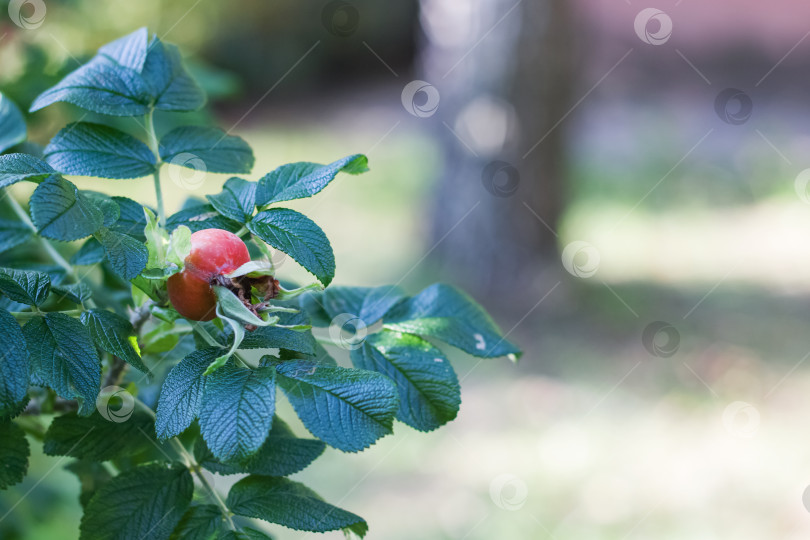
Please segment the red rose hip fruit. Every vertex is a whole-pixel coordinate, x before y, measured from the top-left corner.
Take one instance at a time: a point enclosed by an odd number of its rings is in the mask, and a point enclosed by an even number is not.
[[[233,233],[220,229],[205,229],[192,233],[191,238],[191,253],[186,257],[184,270],[168,279],[167,286],[169,299],[174,308],[185,318],[200,321],[209,321],[216,317],[216,298],[211,285],[213,279],[217,276],[230,273],[251,260],[245,242]]]

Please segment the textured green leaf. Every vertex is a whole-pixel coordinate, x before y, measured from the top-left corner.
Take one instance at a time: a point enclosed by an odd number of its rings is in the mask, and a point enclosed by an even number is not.
[[[314,355],[316,341],[310,331],[298,331],[276,326],[267,327],[260,327],[246,334],[238,348],[243,349],[267,349],[276,348],[293,350],[309,355]],[[309,319],[303,313],[278,313],[279,320],[278,324],[288,326],[309,325]]]
[[[207,377],[203,394],[199,418],[201,434],[216,458],[225,461],[244,458],[257,452],[267,437],[271,427],[275,408],[275,369],[271,367],[264,367],[256,369],[237,367],[232,363],[228,363]]]
[[[0,489],[5,489],[22,481],[26,475],[30,451],[28,442],[22,429],[10,420],[0,421]]]
[[[31,377],[32,384],[48,386],[64,399],[79,399],[80,406],[79,413],[83,415],[90,415],[95,408],[95,401],[99,393],[101,373],[100,365],[96,350],[86,329],[80,322],[61,313],[54,312],[30,320],[22,329],[30,356],[32,372]]]
[[[20,405],[24,400],[27,392],[29,379],[29,358],[25,340],[20,327],[12,315],[0,308],[0,417],[10,416],[18,410]]]
[[[33,237],[34,233],[28,225],[19,221],[0,219],[0,253],[8,251],[24,243]]]
[[[211,363],[222,353],[222,349],[214,347],[195,351],[188,355],[170,371],[162,387],[156,413],[156,433],[161,440],[178,435],[188,428],[199,413],[205,381],[203,374]]]
[[[258,189],[256,195],[256,205],[261,207],[272,203],[309,197],[315,195],[326,187],[335,177],[341,171],[353,174],[359,174],[368,170],[366,155],[356,154],[339,160],[327,165],[307,162],[300,162],[283,165],[261,178],[258,183]]]
[[[42,182],[35,190],[30,200],[30,208],[33,221],[41,235],[47,238],[63,241],[71,241],[86,237],[92,234],[102,226],[104,218],[103,213],[85,198],[72,183],[60,177],[52,176]]]
[[[210,471],[225,475],[245,473],[273,476],[287,476],[298,472],[304,469],[322,454],[326,446],[324,442],[316,439],[309,439],[297,438],[286,423],[277,416],[272,420],[272,428],[263,444],[256,453],[241,460],[224,462],[216,458],[206,444],[203,438],[198,439],[194,449],[195,458],[198,463]]]
[[[112,475],[107,470],[102,463],[77,460],[75,460],[64,467],[75,474],[80,482],[81,488],[79,499],[82,508],[86,507],[89,501],[98,489],[112,479]]]
[[[370,326],[382,318],[388,310],[406,297],[397,286],[364,287],[333,286],[321,292],[309,293],[301,304],[307,310],[323,310],[328,318],[329,324],[335,318],[342,314],[348,314],[358,318],[366,326]]]
[[[118,422],[106,420],[97,411],[88,417],[82,417],[72,412],[56,417],[51,423],[45,435],[43,446],[44,453],[53,456],[68,456],[84,460],[97,461],[104,461],[133,455],[144,450],[152,449],[155,444],[153,420],[143,412],[137,411],[124,421]]]
[[[58,300],[66,299],[77,304],[81,304],[92,296],[92,290],[84,281],[79,283],[62,285],[51,285],[51,291]]]
[[[68,102],[90,111],[113,116],[143,116],[148,112],[151,99],[148,85],[137,71],[120,65],[105,55],[99,55],[69,74],[56,85],[37,97],[30,108],[30,112],[34,112],[59,101]]]
[[[311,433],[328,444],[341,450],[352,452],[359,451],[369,446],[382,436],[392,433],[393,418],[398,408],[397,388],[388,377],[375,372],[327,365],[307,360],[293,360],[280,363],[276,368],[279,378],[279,383],[304,424]]]
[[[214,127],[196,126],[183,126],[173,130],[161,138],[159,147],[161,159],[167,163],[194,168],[194,160],[178,159],[174,162],[175,158],[182,158],[184,154],[190,154],[202,160],[205,165],[205,171],[215,173],[250,173],[254,163],[253,151],[247,143],[238,136],[228,135],[222,130]]]
[[[147,145],[134,137],[117,129],[99,124],[84,122],[70,124],[58,132],[45,149],[45,158],[48,164],[60,172],[67,174],[117,179],[138,178],[150,175],[155,171],[156,158]]]
[[[56,174],[55,170],[43,160],[28,154],[16,153],[0,155],[0,188],[6,187],[23,180],[38,182],[51,175]]]
[[[163,43],[154,36],[150,42],[148,51],[142,74],[154,99],[156,108],[160,110],[175,111],[192,111],[200,109],[206,102],[205,93],[191,76],[185,68],[178,48],[174,44]]]
[[[0,268],[0,291],[12,300],[29,305],[40,305],[46,300],[50,290],[51,281],[49,275],[43,272],[5,268]]]
[[[99,209],[103,215],[103,227],[109,227],[120,218],[120,208],[113,198],[103,193],[94,191],[82,190],[80,192],[86,200]]]
[[[351,351],[351,359],[355,367],[380,372],[391,378],[396,383],[399,393],[399,407],[397,419],[421,431],[429,431],[437,428],[454,419],[458,412],[461,401],[458,379],[451,365],[442,352],[423,339],[414,335],[388,331],[384,331],[370,335],[360,347]]]
[[[247,181],[237,177],[232,177],[225,182],[221,193],[214,195],[207,195],[207,198],[215,209],[221,214],[242,223],[246,223],[251,217],[255,209],[256,183]]]
[[[120,213],[119,219],[109,227],[111,231],[126,234],[142,242],[146,240],[144,233],[144,229],[147,224],[143,206],[139,203],[126,197],[115,196],[111,198],[118,205]]]
[[[201,540],[211,540],[221,529],[226,524],[221,511],[216,505],[207,504],[201,505],[194,505],[190,506],[173,532],[171,538],[174,540],[184,540],[188,539]]]
[[[115,273],[127,280],[133,279],[141,273],[146,266],[150,254],[145,244],[127,235],[104,228],[100,228],[95,235],[104,249],[106,257]]]
[[[181,225],[187,226],[193,232],[204,229],[217,228],[235,232],[241,228],[242,224],[238,222],[220,215],[211,205],[205,204],[200,204],[185,208],[170,216],[167,220],[167,230],[172,231],[177,227]]]
[[[474,356],[490,358],[508,355],[520,355],[521,351],[503,337],[497,326],[485,310],[467,295],[445,284],[434,284],[425,289],[417,295],[391,309],[385,316],[385,327],[402,332],[437,338]]]
[[[317,225],[304,215],[292,210],[283,208],[275,208],[258,213],[247,225],[248,229],[266,243],[290,256],[303,267],[317,278],[324,286],[328,285],[334,277],[335,271],[335,260],[332,248],[325,234]]]
[[[143,27],[123,37],[109,43],[101,47],[97,53],[108,57],[120,65],[140,73],[143,69],[146,58],[149,37],[147,28]]]
[[[347,529],[361,537],[365,536],[368,530],[367,523],[359,516],[329,504],[313,491],[302,484],[285,478],[261,476],[249,476],[234,484],[227,497],[227,506],[238,515],[260,519],[297,530],[313,532],[324,532],[341,529]]]
[[[0,92],[0,153],[1,153],[25,140],[27,133],[25,121],[19,108],[6,96]]]
[[[92,237],[83,243],[81,247],[71,258],[70,263],[77,266],[93,265],[102,262],[105,257],[105,251],[102,245],[94,238]]]
[[[113,312],[97,309],[90,309],[81,314],[81,321],[87,328],[91,337],[98,347],[113,355],[122,359],[143,373],[150,373],[148,368],[144,364],[141,358],[135,334],[131,323],[125,318]]]
[[[121,473],[114,480],[102,486],[90,500],[81,522],[81,540],[167,540],[183,516],[191,501],[194,487],[190,473],[184,466],[178,465],[168,468],[161,465],[152,464],[139,466]]]

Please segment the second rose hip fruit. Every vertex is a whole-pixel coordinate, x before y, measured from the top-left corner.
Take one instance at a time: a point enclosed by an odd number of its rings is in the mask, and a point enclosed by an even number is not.
[[[191,238],[191,251],[185,260],[185,266],[183,271],[170,277],[167,283],[169,299],[174,308],[184,317],[192,320],[207,321],[216,318],[216,297],[211,286],[212,280],[217,276],[232,272],[250,260],[250,256],[244,242],[236,235],[228,231],[220,229],[205,229],[192,233]]]

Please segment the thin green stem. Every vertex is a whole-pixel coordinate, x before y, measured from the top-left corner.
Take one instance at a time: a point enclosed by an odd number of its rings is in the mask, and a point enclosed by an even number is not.
[[[244,235],[248,233],[249,233],[249,231],[246,226],[244,226],[236,232],[235,235],[241,238]]]
[[[216,489],[202,473],[202,469],[193,456],[185,447],[177,437],[172,437],[169,442],[183,459],[187,468],[195,475],[213,500],[214,500],[232,530],[237,530],[232,518],[232,513]],[[135,397],[135,403],[154,419],[156,415],[154,411],[146,403]]]
[[[160,159],[158,143],[154,126],[153,115],[154,109],[150,108],[149,112],[145,116],[145,126],[147,133],[149,146],[155,156],[156,160],[155,172],[153,174],[154,185],[156,196],[159,222],[162,227],[166,224],[166,217],[164,204],[160,180],[160,168],[162,164]]]
[[[15,317],[16,320],[21,321],[26,321],[34,318],[38,316],[43,316],[44,314],[39,311],[32,311],[28,312],[10,312],[11,315]],[[81,315],[83,310],[79,309],[72,310],[67,310],[57,312],[70,316],[76,316]]]

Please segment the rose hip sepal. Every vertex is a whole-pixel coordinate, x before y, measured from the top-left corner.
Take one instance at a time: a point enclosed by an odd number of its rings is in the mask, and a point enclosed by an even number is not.
[[[220,229],[204,229],[191,234],[191,253],[186,257],[183,271],[170,277],[167,283],[169,299],[174,308],[184,317],[191,320],[208,321],[216,318],[216,297],[211,286],[220,276],[232,272],[251,259],[246,245],[239,237],[228,231]]]

